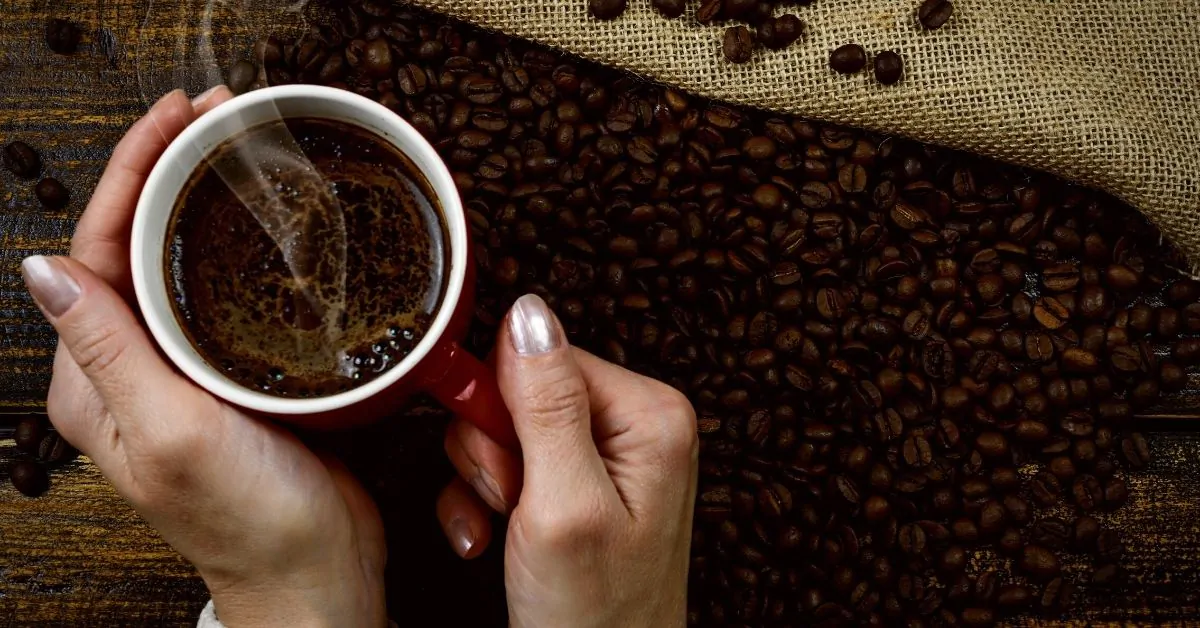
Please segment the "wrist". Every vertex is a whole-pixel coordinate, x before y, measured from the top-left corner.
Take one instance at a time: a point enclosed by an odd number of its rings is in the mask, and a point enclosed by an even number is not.
[[[362,626],[366,628],[382,628],[387,625],[382,587],[373,587],[353,584],[345,580],[336,580],[319,585],[306,583],[282,582],[267,584],[242,583],[233,585],[208,582],[217,618],[225,628],[260,628],[283,626],[291,628],[335,628],[349,626]]]

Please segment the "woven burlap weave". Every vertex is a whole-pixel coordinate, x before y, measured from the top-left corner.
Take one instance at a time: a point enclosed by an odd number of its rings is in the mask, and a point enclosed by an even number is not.
[[[695,0],[679,20],[662,19],[645,0],[631,0],[625,15],[606,23],[588,17],[585,0],[412,0],[418,5],[505,33],[538,41],[706,96],[922,140],[1052,172],[1073,181],[1105,190],[1147,213],[1196,265],[1200,260],[1200,0],[956,0],[954,18],[938,31],[926,32],[915,21],[916,0],[818,0],[808,7],[787,7],[806,23],[805,38],[784,52],[759,52],[752,63],[739,66],[725,62],[720,52],[723,26],[703,26],[694,21]],[[852,76],[838,76],[828,68],[828,51],[846,42],[858,42],[870,52],[892,49],[905,59],[906,75],[900,86],[882,87],[865,72]]]

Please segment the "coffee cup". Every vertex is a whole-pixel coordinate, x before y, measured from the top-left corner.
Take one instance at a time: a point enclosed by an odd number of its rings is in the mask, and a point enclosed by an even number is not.
[[[311,428],[334,428],[361,424],[382,418],[399,410],[412,395],[423,391],[506,447],[517,447],[516,435],[491,369],[461,347],[474,311],[474,271],[467,219],[452,176],[432,146],[407,122],[381,104],[347,91],[311,85],[269,87],[232,99],[197,119],[170,144],[146,181],[133,222],[130,260],[137,301],[147,326],[162,351],[181,372],[210,393],[248,412]],[[325,119],[355,126],[386,141],[411,161],[427,182],[439,205],[450,247],[444,296],[425,334],[408,355],[375,379],[336,394],[307,398],[288,398],[271,395],[239,384],[203,358],[179,322],[172,305],[165,262],[173,210],[190,177],[213,151],[240,132],[264,123],[300,117]]]

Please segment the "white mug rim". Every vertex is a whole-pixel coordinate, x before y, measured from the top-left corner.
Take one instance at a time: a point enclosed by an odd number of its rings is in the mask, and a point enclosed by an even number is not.
[[[464,291],[469,252],[466,221],[461,199],[449,170],[428,141],[399,115],[377,102],[345,90],[313,85],[291,85],[265,88],[241,95],[212,109],[189,125],[165,150],[148,177],[139,198],[132,227],[130,258],[135,295],[144,320],[157,344],[175,366],[200,387],[237,406],[254,411],[281,416],[318,414],[347,408],[375,397],[402,380],[433,350],[447,330]],[[410,158],[428,181],[440,205],[450,240],[449,276],[443,298],[428,332],[411,352],[398,363],[369,382],[329,396],[306,398],[288,398],[269,395],[246,387],[231,380],[203,359],[189,341],[182,347],[177,338],[185,335],[170,300],[163,263],[166,233],[160,230],[151,231],[148,223],[153,213],[174,211],[175,201],[198,164],[193,157],[198,148],[205,158],[230,136],[210,142],[201,139],[222,123],[248,109],[289,99],[322,99],[344,109],[348,116],[338,119],[378,135]],[[174,167],[194,162],[182,184],[164,192]],[[154,292],[166,295],[167,311],[155,306]],[[146,260],[157,260],[157,271],[147,268]],[[168,194],[172,202],[164,204],[158,201]],[[366,124],[367,118],[377,125],[376,129]]]

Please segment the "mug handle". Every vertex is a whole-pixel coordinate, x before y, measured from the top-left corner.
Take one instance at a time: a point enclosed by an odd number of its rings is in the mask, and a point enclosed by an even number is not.
[[[427,390],[446,408],[480,429],[493,440],[508,450],[517,451],[520,447],[511,416],[499,390],[494,371],[465,349],[457,341],[449,344],[444,354],[446,359],[443,376],[429,381]]]

